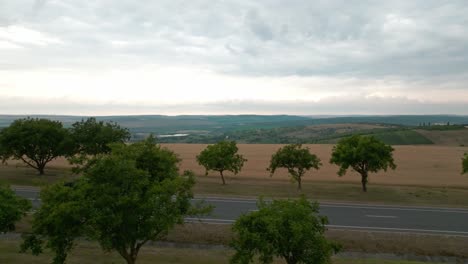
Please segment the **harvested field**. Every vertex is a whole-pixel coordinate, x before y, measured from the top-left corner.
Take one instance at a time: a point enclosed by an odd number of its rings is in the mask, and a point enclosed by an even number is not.
[[[468,177],[460,175],[461,169],[461,158],[464,152],[468,152],[468,147],[424,146],[395,146],[395,152],[394,156],[398,167],[395,171],[382,172],[375,175],[370,175],[370,184],[410,185],[425,186],[450,187],[468,187]],[[270,180],[281,179],[289,179],[285,170],[279,170],[271,179],[266,169],[268,166],[271,155],[283,145],[265,144],[239,144],[239,152],[245,156],[248,160],[241,173],[234,177],[240,179],[246,178]],[[350,171],[346,176],[338,177],[336,173],[339,167],[328,163],[331,153],[333,145],[306,145],[322,160],[323,166],[319,171],[310,172],[304,177],[304,181],[310,181],[355,182],[360,182],[360,176],[356,173]],[[196,159],[196,155],[207,146],[203,144],[165,144],[165,146],[179,154],[182,161],[181,168],[193,170],[200,175],[204,175],[204,169],[197,164]],[[213,177],[218,177],[216,173],[211,172],[209,175]]]
[[[461,159],[464,153],[468,151],[468,147],[442,146],[394,146],[395,150],[394,156],[398,168],[394,171],[382,172],[370,175],[370,184],[406,185],[442,187],[468,187],[468,177],[460,175],[461,171]],[[281,180],[289,179],[286,170],[278,170],[274,176],[270,178],[267,169],[271,155],[283,145],[271,144],[239,144],[239,152],[248,159],[241,173],[235,176],[227,173],[228,177],[240,180],[244,179]],[[360,177],[357,173],[350,171],[343,177],[337,177],[338,167],[328,163],[333,145],[314,145],[305,145],[322,160],[323,166],[320,170],[310,172],[304,177],[304,181],[351,182],[356,183],[360,182]],[[181,165],[181,170],[193,170],[198,175],[204,175],[204,168],[198,165],[196,161],[196,155],[208,145],[205,144],[162,144],[166,147],[176,152],[182,160]],[[61,158],[50,163],[50,168],[65,168],[70,166],[65,159]],[[8,166],[10,170],[17,164],[23,166],[21,162],[11,161]],[[210,172],[209,177],[219,177],[216,173]]]

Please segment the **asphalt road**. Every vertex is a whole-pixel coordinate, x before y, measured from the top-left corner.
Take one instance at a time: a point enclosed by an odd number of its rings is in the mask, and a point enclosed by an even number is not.
[[[367,230],[375,231],[438,234],[464,236],[468,236],[468,209],[452,208],[419,207],[399,206],[388,206],[342,203],[320,203],[320,213],[329,217],[329,229],[336,229]],[[243,213],[253,211],[257,209],[255,200],[247,199],[205,197],[207,198],[195,198],[194,201],[203,200],[207,203],[215,206],[211,215],[200,219],[196,218],[187,218],[187,222],[196,222],[200,221],[206,223],[229,224],[234,222],[237,217]],[[35,189],[16,187],[15,190],[17,194],[31,200],[35,208],[40,207],[39,190]]]

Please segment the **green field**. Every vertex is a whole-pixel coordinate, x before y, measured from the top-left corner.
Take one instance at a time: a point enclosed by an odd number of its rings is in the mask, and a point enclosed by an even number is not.
[[[376,138],[386,143],[386,144],[395,145],[412,145],[429,144],[433,144],[433,142],[424,136],[417,132],[412,130],[403,130],[399,131],[394,131],[390,132],[378,133],[373,134]]]

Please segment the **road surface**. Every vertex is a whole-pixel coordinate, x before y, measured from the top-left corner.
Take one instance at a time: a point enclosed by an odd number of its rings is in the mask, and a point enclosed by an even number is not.
[[[365,230],[375,231],[436,234],[464,236],[468,236],[468,209],[452,208],[420,207],[372,205],[345,203],[320,203],[320,213],[329,217],[329,229],[336,229]],[[257,209],[255,200],[249,199],[207,197],[203,198],[195,198],[194,201],[203,200],[208,204],[215,206],[211,215],[200,219],[196,218],[187,218],[187,222],[196,222],[200,221],[206,223],[228,224],[233,223],[238,216]],[[39,190],[32,188],[15,187],[15,192],[19,195],[31,200],[35,208],[40,207]]]

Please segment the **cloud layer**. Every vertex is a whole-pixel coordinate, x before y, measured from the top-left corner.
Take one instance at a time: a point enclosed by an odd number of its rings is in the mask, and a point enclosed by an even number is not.
[[[233,113],[240,112],[263,113],[330,114],[445,113],[468,114],[468,3],[462,0],[446,1],[427,0],[405,1],[298,1],[197,0],[191,1],[168,0],[150,1],[114,0],[80,1],[67,0],[17,0],[0,2],[0,95],[3,101],[11,99],[30,102],[28,107],[1,104],[0,111],[7,113],[24,113],[26,108],[32,113],[61,113],[59,100],[68,100],[71,104],[62,111],[101,114],[119,104],[126,112],[177,113]],[[42,108],[42,102],[55,103],[54,107]]]

